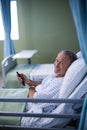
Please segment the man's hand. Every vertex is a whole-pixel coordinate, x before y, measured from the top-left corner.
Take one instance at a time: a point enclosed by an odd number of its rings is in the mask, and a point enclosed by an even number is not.
[[[17,71],[17,77],[18,81],[24,85],[25,85],[27,78],[24,74],[19,74]]]
[[[21,73],[19,77],[17,74],[17,78],[20,83],[24,82],[25,83],[29,86],[36,86],[40,84],[39,82],[35,81],[33,81],[27,78],[27,76],[22,73]]]

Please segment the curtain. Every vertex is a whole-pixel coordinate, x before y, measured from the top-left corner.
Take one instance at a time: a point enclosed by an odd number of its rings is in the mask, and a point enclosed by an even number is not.
[[[78,130],[87,130],[87,94],[86,96],[83,104],[83,108],[82,109],[80,121]]]
[[[72,13],[76,28],[77,34],[78,39],[80,48],[83,56],[86,63],[87,65],[87,0],[72,0],[68,1],[70,2],[71,11]]]
[[[0,0],[1,10],[3,22],[5,33],[4,47],[4,58],[10,55],[11,54],[15,54],[15,50],[13,42],[11,39],[10,35],[11,33],[11,19],[10,6],[10,0]]]

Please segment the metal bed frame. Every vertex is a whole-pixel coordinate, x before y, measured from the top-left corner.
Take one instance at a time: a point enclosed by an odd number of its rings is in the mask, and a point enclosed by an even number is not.
[[[83,104],[84,100],[85,99],[37,99],[21,98],[11,98],[13,99],[9,98],[0,98],[0,102],[30,102],[39,103],[37,102],[42,103],[72,103],[79,104]],[[32,113],[34,114],[30,113],[22,112],[23,113],[18,112],[20,113],[16,112],[18,113],[6,112],[1,112],[0,110],[0,116],[12,116],[16,117],[14,116],[20,117],[24,117],[22,116],[29,117],[27,116],[32,117],[42,117],[53,118],[51,117],[56,118],[70,118],[76,120],[80,120],[81,113],[77,114],[67,114],[69,115],[65,114],[48,114],[42,113],[44,114],[36,113]],[[20,126],[6,125],[0,125],[0,130],[76,130],[79,128],[73,127],[73,128],[69,126],[69,128],[66,127],[62,128],[57,128],[59,127],[55,128],[54,127],[52,128],[35,128],[27,127],[29,128]]]

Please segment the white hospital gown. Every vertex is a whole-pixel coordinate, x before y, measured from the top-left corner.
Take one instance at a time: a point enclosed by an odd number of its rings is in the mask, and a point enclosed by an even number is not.
[[[40,86],[39,84],[36,88],[36,92],[34,96],[34,98],[38,98],[42,99],[46,98],[47,99],[58,99],[59,95],[59,93],[61,86],[63,82],[64,77],[63,79],[63,77],[59,78],[57,78],[53,75],[49,75],[51,76],[47,76],[42,82]],[[54,104],[52,103],[31,103],[33,104],[27,103],[26,108],[27,106],[27,113],[41,113],[46,112],[44,113],[49,113],[56,108],[58,104],[55,105],[55,102]],[[40,118],[30,117],[22,117],[21,122],[21,126],[27,126],[25,127],[31,126],[35,127],[35,122],[37,122],[41,119]]]
[[[59,78],[56,78],[55,75],[52,75],[48,76],[43,80],[41,84],[37,86],[35,90],[36,90],[35,94],[34,95],[35,100],[36,98],[39,99],[58,99],[59,95],[59,93],[61,86],[63,82],[64,77],[63,79],[63,77]],[[55,103],[38,103],[39,107],[40,108],[41,108],[43,112],[50,112],[54,109],[56,109],[54,108],[58,105]],[[26,108],[27,111],[32,107],[33,103],[27,103]]]

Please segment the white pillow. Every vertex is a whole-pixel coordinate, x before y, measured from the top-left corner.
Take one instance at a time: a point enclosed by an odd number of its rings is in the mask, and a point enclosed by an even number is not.
[[[78,59],[79,58],[83,58],[81,51],[80,51],[76,53]]]
[[[65,75],[63,83],[60,90],[59,97],[60,98],[66,98],[73,92],[76,87],[80,82],[87,72],[87,66],[82,58],[80,58],[78,59],[72,63],[68,70],[67,71]]]

